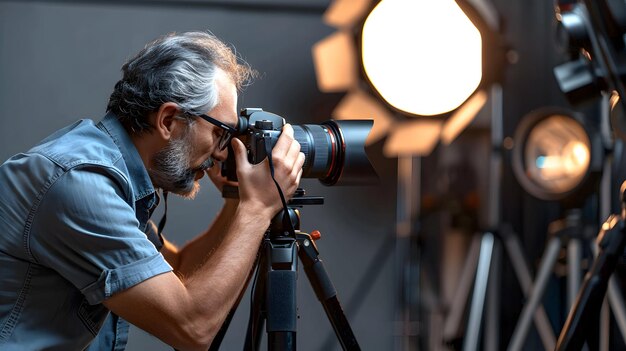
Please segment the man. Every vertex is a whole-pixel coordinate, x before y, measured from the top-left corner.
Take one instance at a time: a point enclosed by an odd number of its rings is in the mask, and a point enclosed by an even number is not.
[[[167,36],[149,44],[122,67],[123,77],[116,85],[108,103],[108,114],[98,123],[82,120],[53,134],[29,151],[12,157],[0,167],[0,350],[83,350],[91,345],[91,349],[124,349],[127,331],[119,316],[181,350],[206,350],[244,287],[265,230],[273,217],[281,208],[281,202],[266,161],[256,165],[248,164],[245,147],[231,132],[237,121],[237,91],[250,75],[250,68],[239,63],[229,48],[209,33],[192,32]],[[143,233],[150,230],[148,220],[158,201],[155,188],[192,198],[206,169],[218,188],[225,183],[213,161],[225,161],[229,142],[233,148],[237,165],[239,200],[228,200],[210,228],[180,250],[164,239],[159,240]],[[304,157],[290,127],[286,125],[272,153],[276,180],[287,197],[293,194],[300,180]]]

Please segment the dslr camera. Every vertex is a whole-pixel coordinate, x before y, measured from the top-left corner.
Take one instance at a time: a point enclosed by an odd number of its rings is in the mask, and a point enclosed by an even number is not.
[[[375,183],[378,178],[365,152],[365,141],[373,125],[373,120],[346,120],[340,121],[331,120],[318,124],[293,125],[294,133],[294,138],[298,141],[305,156],[302,178],[317,178],[323,185],[363,185]],[[267,150],[271,151],[276,143],[286,122],[284,118],[278,115],[264,111],[260,108],[245,108],[240,112],[236,135],[247,146],[249,163],[256,164],[262,162],[267,155]],[[229,156],[222,166],[222,174],[230,180],[236,181],[236,166],[233,152],[229,145]]]

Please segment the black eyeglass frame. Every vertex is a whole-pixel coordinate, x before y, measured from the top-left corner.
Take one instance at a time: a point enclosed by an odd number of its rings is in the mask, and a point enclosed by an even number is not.
[[[223,131],[218,142],[218,146],[220,150],[226,149],[230,141],[237,131],[237,129],[222,122],[216,119],[205,114],[191,114],[197,116],[218,127],[222,129]]]

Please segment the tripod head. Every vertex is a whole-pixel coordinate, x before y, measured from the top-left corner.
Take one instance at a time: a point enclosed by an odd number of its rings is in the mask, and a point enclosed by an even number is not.
[[[272,219],[268,228],[268,235],[272,238],[290,235],[289,230],[289,224],[285,219],[285,210],[287,210],[289,219],[292,228],[296,231],[300,229],[300,213],[299,209],[307,205],[322,205],[324,202],[324,198],[320,196],[306,196],[306,191],[302,188],[298,188],[291,199],[287,203],[287,209],[280,210]],[[239,198],[238,186],[224,185],[222,192],[222,196],[225,198]]]
[[[320,196],[306,196],[306,191],[302,188],[298,188],[294,194],[292,199],[288,201],[288,207],[302,208],[305,205],[322,205],[324,202],[324,198]],[[238,187],[230,185],[224,185],[222,192],[222,197],[227,198],[238,199],[239,197]]]
[[[320,196],[305,196],[306,192],[303,188],[298,188],[293,197],[287,204],[287,209],[283,209],[276,214],[272,219],[268,231],[270,238],[272,238],[290,235],[290,229],[285,217],[285,211],[288,210],[287,214],[292,227],[295,231],[299,231],[300,227],[300,213],[299,209],[306,205],[322,205],[324,201],[324,198]]]

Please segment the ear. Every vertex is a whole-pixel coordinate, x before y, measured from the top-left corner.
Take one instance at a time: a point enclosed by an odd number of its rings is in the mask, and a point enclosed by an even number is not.
[[[161,105],[158,110],[154,113],[153,118],[153,125],[155,128],[155,133],[165,140],[170,140],[172,136],[176,134],[176,130],[182,121],[174,117],[180,112],[178,105],[172,102],[168,102]]]

